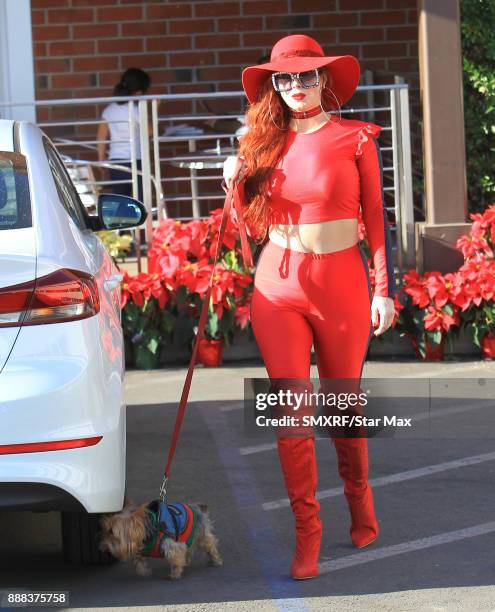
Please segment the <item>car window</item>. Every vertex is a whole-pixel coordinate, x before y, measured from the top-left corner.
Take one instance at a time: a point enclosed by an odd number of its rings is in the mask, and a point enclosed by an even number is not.
[[[83,207],[78,194],[62,161],[55,149],[48,140],[44,138],[43,140],[46,153],[59,196],[61,202],[69,215],[80,229],[87,229],[86,217],[83,211]]]
[[[22,155],[18,153],[0,152],[0,230],[20,229],[32,226],[32,220],[31,207],[27,169],[26,158]]]

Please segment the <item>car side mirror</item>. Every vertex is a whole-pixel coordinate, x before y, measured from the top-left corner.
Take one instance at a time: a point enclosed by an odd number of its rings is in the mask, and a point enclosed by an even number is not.
[[[143,204],[139,201],[130,197],[118,194],[100,194],[98,198],[98,202],[97,206],[99,223],[103,229],[113,230],[131,228],[141,225],[146,220],[148,212]]]

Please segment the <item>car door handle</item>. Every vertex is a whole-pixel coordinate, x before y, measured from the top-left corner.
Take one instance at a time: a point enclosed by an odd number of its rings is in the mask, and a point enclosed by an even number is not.
[[[103,284],[106,290],[112,290],[118,287],[121,283],[123,278],[123,274],[113,274],[105,280]]]

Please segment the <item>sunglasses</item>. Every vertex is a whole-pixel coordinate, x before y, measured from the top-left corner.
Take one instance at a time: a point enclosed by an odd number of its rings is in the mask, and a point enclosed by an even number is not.
[[[312,88],[318,86],[320,82],[318,69],[314,69],[308,71],[295,73],[287,72],[276,72],[272,74],[272,83],[276,92],[286,92],[291,90],[293,81],[296,79],[302,88]]]

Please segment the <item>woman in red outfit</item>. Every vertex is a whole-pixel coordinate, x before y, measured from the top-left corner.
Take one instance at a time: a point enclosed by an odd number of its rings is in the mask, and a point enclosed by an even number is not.
[[[310,380],[310,352],[314,343],[321,388],[331,379],[360,379],[367,349],[373,333],[381,334],[392,324],[394,281],[388,221],[384,209],[381,157],[377,139],[381,126],[335,116],[334,112],[352,96],[359,82],[360,69],[357,59],[351,56],[326,56],[317,41],[305,35],[290,35],[275,43],[268,63],[246,68],[242,74],[243,86],[250,103],[246,118],[248,130],[240,141],[239,156],[244,163],[234,177],[225,172],[226,182],[245,179],[246,204],[244,218],[252,239],[265,242],[257,264],[251,308],[252,327],[274,390],[312,391]],[[277,437],[278,454],[296,526],[296,549],[291,569],[293,579],[316,577],[322,529],[316,497],[317,479],[314,433],[281,432]],[[372,491],[368,481],[368,450],[366,437],[332,437],[351,517],[350,536],[358,549],[376,540],[379,530],[374,511]],[[361,207],[375,270],[375,291],[372,295],[367,262],[358,242],[358,212]]]

